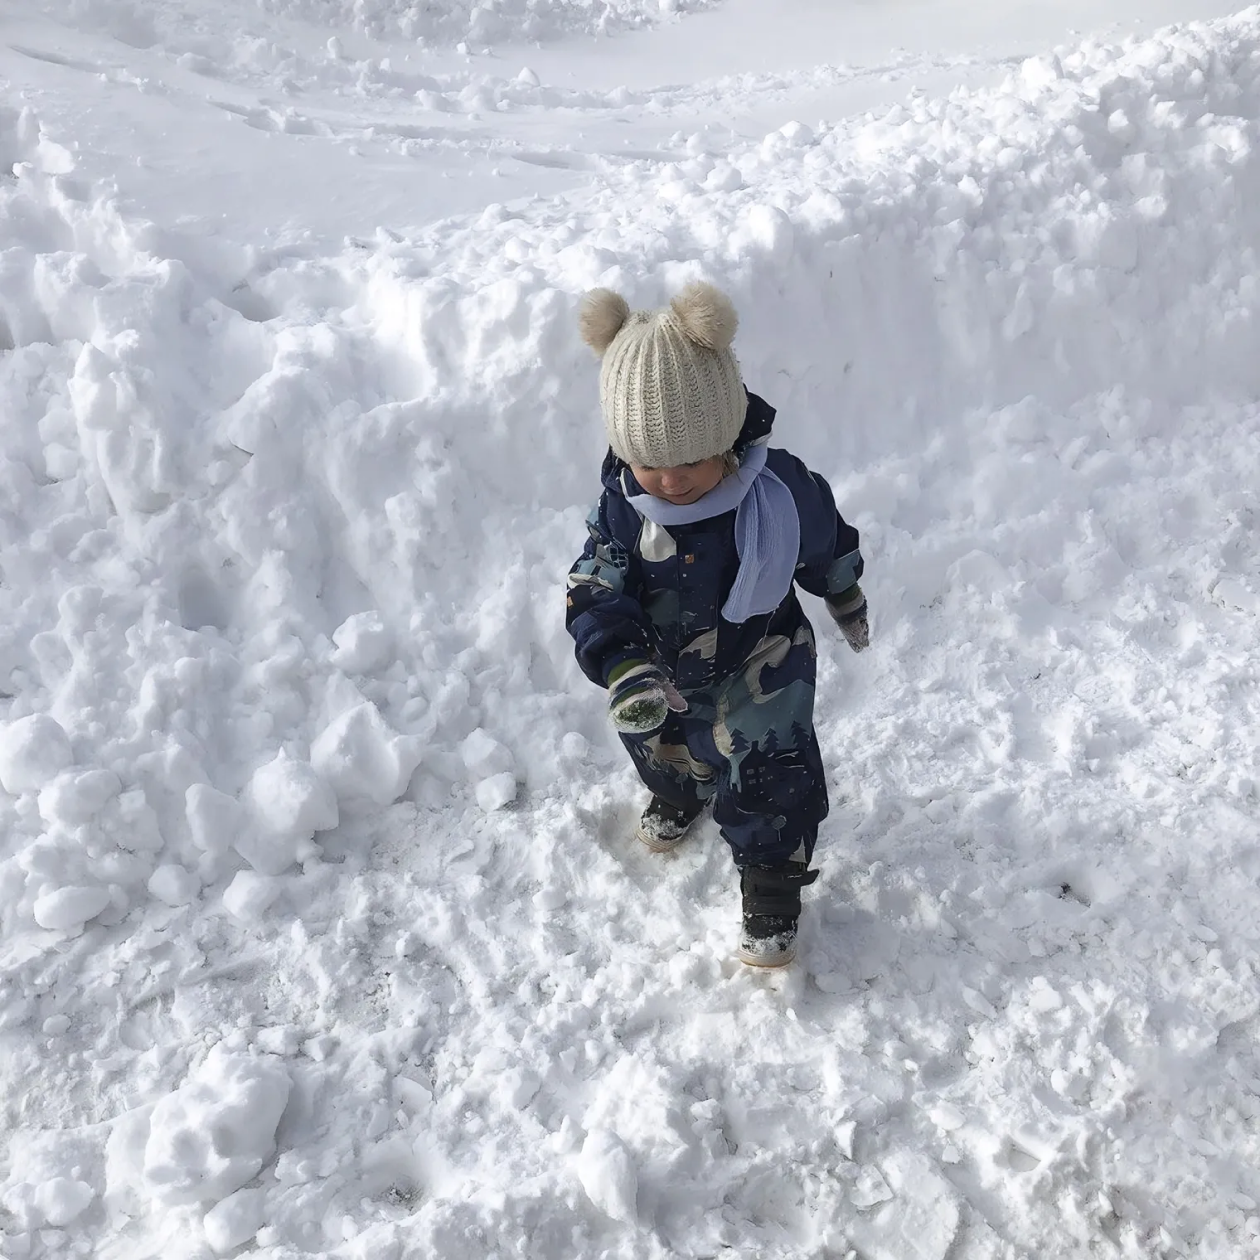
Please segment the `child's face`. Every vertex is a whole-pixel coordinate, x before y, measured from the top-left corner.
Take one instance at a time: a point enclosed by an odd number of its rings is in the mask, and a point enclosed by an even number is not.
[[[631,465],[631,469],[640,486],[650,495],[678,505],[686,505],[694,502],[715,487],[725,475],[725,459],[720,455],[702,461],[669,468],[653,468]]]

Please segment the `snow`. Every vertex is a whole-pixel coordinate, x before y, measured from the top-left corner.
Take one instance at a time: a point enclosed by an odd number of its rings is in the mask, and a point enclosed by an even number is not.
[[[206,1213],[202,1223],[206,1240],[217,1255],[226,1255],[246,1243],[264,1226],[266,1220],[265,1193],[261,1188],[249,1189],[239,1189],[220,1201]]]
[[[276,1129],[293,1085],[285,1068],[266,1057],[218,1052],[217,1046],[182,1086],[159,1101],[148,1118],[149,1130],[144,1146],[141,1176],[145,1191],[160,1201],[179,1204],[221,1200],[241,1189],[257,1173],[274,1149]]]
[[[28,716],[9,723],[0,732],[0,786],[11,795],[40,790],[55,776],[73,763],[73,755],[70,743],[64,730],[52,717],[42,713]]]
[[[615,1220],[632,1226],[636,1221],[637,1174],[631,1153],[616,1134],[602,1128],[592,1128],[586,1134],[578,1159],[578,1177],[583,1189],[595,1207]]]
[[[183,59],[197,66],[228,33],[234,33],[237,59],[265,58],[282,65],[288,50],[272,42],[298,26],[325,31],[328,55],[341,56],[346,35],[357,33],[415,43],[420,46],[452,46],[465,54],[488,43],[546,40],[577,34],[605,34],[641,28],[708,7],[715,0],[445,0],[440,4],[407,0],[221,0],[211,11],[191,0],[168,0],[135,4],[95,4],[77,0],[32,0],[27,7],[66,24],[109,36],[123,44],[144,48],[157,43],[180,52]],[[262,49],[250,48],[253,40],[263,44]],[[341,33],[327,38],[327,30]]]
[[[96,1190],[85,1182],[65,1177],[54,1177],[33,1186],[26,1182],[5,1198],[5,1206],[17,1219],[25,1222],[28,1228],[61,1227],[69,1224],[81,1215],[96,1196]]]
[[[1015,1257],[1069,1255],[1254,1257],[1260,1247],[1257,844],[1259,360],[1260,11],[1175,0],[982,6],[961,1],[479,4],[21,0],[0,17],[0,728],[0,1254],[14,1255],[489,1256]],[[864,536],[873,646],[856,659],[821,618],[818,724],[833,793],[795,965],[768,977],[735,962],[738,890],[712,823],[663,860],[632,840],[642,794],[563,633],[561,579],[581,544],[602,451],[594,364],[574,331],[577,294],[599,283],[651,304],[701,274],[733,294],[746,378],[780,410],[779,437],[825,475]]]
[[[250,870],[236,872],[223,894],[223,904],[230,914],[244,923],[251,923],[259,920],[283,889],[282,883],[272,876],[262,875]]]
[[[32,907],[32,915],[36,924],[44,929],[78,932],[86,922],[101,913],[110,903],[109,889],[98,887],[63,886],[48,888],[35,898]]]
[[[233,845],[255,870],[267,875],[280,875],[300,858],[315,856],[313,838],[316,832],[335,828],[339,820],[338,804],[334,787],[326,773],[340,769],[332,760],[335,755],[326,742],[315,745],[327,770],[321,775],[312,764],[293,758],[282,749],[274,758],[255,772],[243,794],[250,820]]]
[[[503,808],[516,799],[519,785],[513,773],[505,772],[489,776],[476,784],[475,797],[483,811],[490,813]]]
[[[155,898],[173,907],[186,905],[193,901],[201,887],[201,881],[195,874],[179,864],[169,863],[158,866],[148,881],[148,890]]]
[[[421,757],[420,741],[396,736],[373,704],[364,702],[342,714],[317,737],[312,746],[312,767],[325,783],[330,784],[341,802],[364,802],[378,806],[388,805],[400,797],[407,787]]]
[[[352,614],[331,636],[336,648],[331,658],[333,664],[349,673],[373,673],[391,662],[394,654],[393,635],[384,619],[375,611]]]

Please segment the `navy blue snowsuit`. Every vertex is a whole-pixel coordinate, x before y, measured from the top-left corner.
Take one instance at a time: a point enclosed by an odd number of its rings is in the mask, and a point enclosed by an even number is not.
[[[626,659],[654,659],[689,703],[685,714],[671,713],[664,727],[649,736],[621,735],[641,777],[652,792],[675,805],[689,807],[707,800],[738,865],[770,865],[811,858],[819,824],[828,812],[825,779],[813,723],[816,653],[812,628],[792,588],[777,609],[741,624],[727,621],[720,612],[738,569],[733,512],[667,530],[646,524],[625,497],[643,492],[627,465],[609,452],[602,468],[604,492],[588,520],[589,540],[569,576],[567,621],[581,669],[593,681],[607,688],[610,672]],[[823,596],[842,593],[863,574],[857,531],[839,516],[828,484],[787,451],[771,448],[766,465],[790,488],[800,517],[800,549],[795,581],[812,594]],[[752,393],[735,454],[770,434],[775,411]]]

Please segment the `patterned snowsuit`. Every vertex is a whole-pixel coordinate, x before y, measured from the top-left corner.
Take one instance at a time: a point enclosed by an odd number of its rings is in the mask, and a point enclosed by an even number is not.
[[[604,493],[588,520],[590,538],[569,576],[567,625],[575,641],[578,664],[592,681],[607,687],[610,671],[629,658],[655,659],[690,705],[652,736],[621,736],[643,781],[657,795],[679,807],[707,800],[738,865],[768,866],[812,856],[818,826],[828,809],[824,772],[813,724],[816,655],[813,631],[792,588],[777,609],[741,624],[725,621],[720,612],[738,568],[733,513],[666,529],[643,520],[625,497],[643,492],[627,466],[609,451],[603,466]],[[800,549],[795,581],[815,596],[837,594],[852,586],[864,570],[857,531],[839,516],[828,484],[788,452],[771,448],[766,464],[791,490],[800,518]],[[735,448],[737,455],[770,432],[775,410],[750,393],[747,417]]]

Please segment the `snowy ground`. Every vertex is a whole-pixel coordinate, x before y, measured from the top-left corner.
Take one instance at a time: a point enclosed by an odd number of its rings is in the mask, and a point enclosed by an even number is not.
[[[1260,1250],[1260,892],[1257,618],[1260,614],[1260,12],[1201,3],[902,4],[459,2],[17,0],[0,17],[0,690],[0,1256],[261,1257],[860,1257],[864,1260],[1253,1258]],[[642,798],[562,631],[562,577],[581,542],[601,450],[593,362],[574,334],[575,295],[602,282],[647,305],[698,273],[727,286],[745,315],[738,346],[748,382],[781,410],[780,438],[827,475],[864,537],[875,646],[855,659],[824,629],[819,724],[834,791],[796,965],[768,976],[733,961],[738,892],[712,825],[673,858],[654,859],[628,839]],[[1214,19],[1153,33],[1154,21]]]

